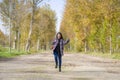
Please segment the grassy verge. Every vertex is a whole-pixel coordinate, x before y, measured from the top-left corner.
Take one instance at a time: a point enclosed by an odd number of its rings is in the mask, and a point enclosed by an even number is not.
[[[16,56],[28,54],[29,53],[27,53],[23,51],[18,52],[13,50],[12,50],[10,54],[9,51],[4,52],[0,52],[0,57],[5,58],[11,58]]]
[[[97,56],[105,58],[116,59],[120,60],[120,53],[112,53],[114,54],[107,53],[95,52],[88,52],[90,53],[86,53],[92,55],[93,56]]]
[[[12,49],[10,54],[9,49],[10,48],[4,48],[0,46],[0,58],[10,58],[21,55],[29,54],[31,54],[24,51],[19,51]]]
[[[9,51],[9,48],[5,48],[0,46],[0,58],[10,58],[22,55],[32,54],[41,53],[52,53],[52,51],[50,50],[38,50],[40,51],[33,50],[31,49],[29,53],[24,51],[18,51],[14,49],[11,50],[11,54]]]
[[[86,52],[81,52],[81,54],[85,54],[93,56],[105,58],[114,59],[120,60],[120,53],[114,53],[112,54],[108,53],[96,52],[90,52],[84,53]]]
[[[74,54],[72,53],[76,54],[75,53],[85,54],[93,56],[101,57],[105,58],[116,59],[120,60],[120,53],[114,53],[112,54],[108,53],[96,52],[90,52],[84,53],[86,52],[80,52],[70,51],[66,51],[67,53]]]

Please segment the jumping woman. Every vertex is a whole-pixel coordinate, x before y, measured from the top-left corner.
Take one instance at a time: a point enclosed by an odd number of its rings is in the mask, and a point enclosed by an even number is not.
[[[67,44],[70,40],[69,39],[65,41],[64,40],[61,32],[58,32],[56,35],[56,39],[54,40],[52,44],[53,46],[52,47],[55,61],[55,67],[56,69],[59,65],[59,72],[61,72],[62,58],[63,54],[64,55],[63,51],[64,49],[64,45]]]

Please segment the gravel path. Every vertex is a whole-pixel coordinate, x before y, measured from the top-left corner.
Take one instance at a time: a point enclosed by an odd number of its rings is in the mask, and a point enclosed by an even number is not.
[[[56,70],[54,67],[54,62],[53,55],[49,53],[40,53],[42,54],[25,55],[14,58],[6,59],[0,59],[0,80],[120,80],[120,60],[106,59],[98,57],[91,56],[83,54],[65,54],[63,57],[63,61],[62,72],[59,72],[57,68]]]

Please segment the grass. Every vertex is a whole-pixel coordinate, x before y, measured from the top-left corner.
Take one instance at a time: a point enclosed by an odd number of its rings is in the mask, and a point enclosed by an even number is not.
[[[84,53],[86,52],[82,52],[70,51],[64,51],[71,54],[82,53],[80,54],[85,54],[93,56],[101,57],[105,58],[116,59],[120,60],[120,53],[114,53],[112,54],[108,53],[96,52],[88,52]]]
[[[12,50],[10,54],[9,51],[1,52],[0,53],[0,57],[6,58],[10,58],[21,55],[26,54],[28,54],[26,52],[22,51],[19,52]]]
[[[33,54],[36,53],[34,54],[39,53],[52,53],[52,51],[48,50],[40,50],[38,51],[31,49],[30,52],[20,51],[14,50],[16,49],[11,49],[11,53],[9,52],[9,48],[5,48],[1,46],[0,47],[0,58],[10,58],[22,55],[32,54],[31,53]]]
[[[17,56],[25,54],[23,55],[28,54],[30,54],[24,51],[18,51],[14,49],[11,50],[11,54],[9,51],[9,48],[5,48],[0,46],[0,58],[11,58]]]
[[[116,59],[120,60],[120,53],[112,53],[114,54],[107,53],[95,52],[87,52],[89,53],[85,53],[93,56],[103,57],[104,58]]]
[[[34,53],[38,53],[34,51],[32,51],[28,52],[30,53],[23,51],[19,51],[12,49],[10,54],[9,49],[10,48],[5,48],[0,46],[0,59],[1,57],[4,58],[10,58],[15,57],[20,55],[24,55]],[[114,53],[112,54],[108,53],[94,52],[86,52],[88,53],[81,52],[81,53],[90,55],[100,57],[113,59],[117,59],[120,60],[120,53]],[[46,50],[48,51],[44,50],[37,51],[40,53],[53,53],[52,50]],[[66,52],[71,54],[75,53],[79,53],[78,52],[72,51],[67,52],[69,51]]]

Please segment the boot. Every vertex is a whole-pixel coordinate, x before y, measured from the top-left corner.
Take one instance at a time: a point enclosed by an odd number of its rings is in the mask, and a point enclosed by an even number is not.
[[[61,72],[61,67],[59,67],[59,72]]]
[[[57,68],[57,65],[55,65],[55,68]]]

